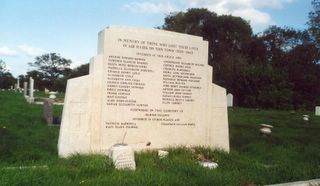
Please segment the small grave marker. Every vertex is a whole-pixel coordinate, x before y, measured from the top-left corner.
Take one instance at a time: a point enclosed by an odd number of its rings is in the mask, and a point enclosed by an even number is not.
[[[112,147],[110,150],[110,154],[116,169],[126,169],[135,170],[136,168],[136,166],[134,157],[134,153],[133,149],[129,146],[124,144],[117,144],[113,146]]]

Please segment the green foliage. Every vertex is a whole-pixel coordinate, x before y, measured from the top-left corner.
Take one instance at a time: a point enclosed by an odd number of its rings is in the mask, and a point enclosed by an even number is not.
[[[73,78],[79,77],[81,76],[88,75],[89,73],[89,63],[85,64],[84,64],[77,67],[73,69],[72,70],[68,75],[68,79]]]
[[[4,61],[0,59],[0,88],[3,89],[8,89],[12,86],[13,86],[16,81],[15,79],[9,71],[7,70],[6,65]]]
[[[49,54],[45,54],[36,57],[34,62],[33,63],[29,63],[30,66],[37,68],[38,73],[40,77],[41,76],[43,80],[47,81],[48,88],[53,89],[51,88],[56,88],[55,85],[56,81],[60,79],[65,75],[66,71],[68,72],[69,71],[69,67],[72,61],[64,58],[59,55],[60,54],[54,53],[47,53]]]
[[[246,105],[250,107],[254,107],[258,105],[263,108],[276,108],[278,109],[282,108],[287,109],[291,109],[291,101],[292,93],[290,84],[288,84],[288,78],[286,72],[276,70],[270,65],[251,65],[242,69],[240,74],[236,81],[239,83],[234,86],[237,91],[237,98],[236,100],[239,105]]]
[[[5,62],[4,61],[0,59],[0,74],[2,74],[6,72],[7,71]]]
[[[316,117],[310,112],[299,112],[292,114],[286,111],[262,110],[235,108],[228,111],[231,152],[227,153],[202,147],[190,148],[181,147],[166,149],[170,152],[167,158],[159,159],[156,151],[148,151],[136,153],[135,158],[137,167],[136,171],[125,171],[115,170],[111,160],[103,155],[82,155],[76,154],[66,159],[57,157],[57,148],[58,128],[47,126],[42,118],[42,106],[29,104],[25,102],[22,94],[11,91],[0,91],[0,140],[0,185],[245,185],[252,183],[259,185],[271,184],[318,178],[320,170],[320,152],[318,135],[320,131],[320,117]],[[260,122],[274,125],[273,134],[269,137],[261,137],[258,132]],[[201,167],[198,162],[200,156],[220,164],[217,169],[211,170]],[[303,114],[310,114],[310,122],[306,123],[302,119]],[[55,106],[56,114],[61,115],[61,106]],[[29,168],[19,169],[20,166],[40,166],[37,168]]]
[[[309,30],[314,39],[318,46],[320,46],[320,1],[318,0],[312,0],[312,8],[313,8],[309,13],[309,20],[308,22]]]
[[[275,26],[271,26],[262,33],[257,35],[253,35],[249,23],[241,18],[228,15],[216,16],[218,15],[206,9],[190,9],[185,12],[180,12],[171,14],[165,18],[165,22],[161,28],[168,30],[201,36],[208,41],[209,47],[208,63],[213,67],[213,81],[218,84],[226,88],[229,92],[233,93],[236,104],[240,106],[285,109],[312,109],[319,101],[320,89],[318,85],[320,70],[319,62],[320,50],[312,38],[308,31],[301,31],[290,28],[282,28]],[[314,12],[318,12],[319,6],[318,0],[313,0]],[[314,13],[312,20],[315,21],[319,16]]]

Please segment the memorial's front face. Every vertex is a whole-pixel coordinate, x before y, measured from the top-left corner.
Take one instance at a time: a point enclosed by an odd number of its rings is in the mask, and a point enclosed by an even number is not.
[[[141,144],[151,142],[151,146],[160,147],[166,144],[176,143],[181,144],[198,144],[200,139],[203,141],[206,136],[201,134],[206,130],[206,119],[205,112],[207,104],[206,102],[208,94],[207,88],[211,79],[207,79],[208,75],[207,64],[207,42],[193,39],[186,37],[175,38],[169,35],[163,35],[159,36],[155,33],[147,32],[130,32],[124,30],[115,33],[106,31],[104,39],[106,46],[104,50],[103,69],[104,72],[102,116],[102,135],[103,144],[108,146],[110,141],[122,142],[125,134],[125,142]]]

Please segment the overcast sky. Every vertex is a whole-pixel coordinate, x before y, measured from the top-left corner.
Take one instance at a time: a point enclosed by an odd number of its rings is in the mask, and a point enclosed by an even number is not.
[[[230,14],[235,16],[239,16],[249,21],[255,33],[261,32],[270,25],[286,26],[298,29],[305,29],[308,18],[308,13],[311,8],[311,0],[147,0],[120,0],[116,1],[98,0],[23,0],[0,0],[0,59],[4,60],[11,73],[15,76],[22,74],[31,69],[28,65],[28,62],[34,62],[34,57],[44,53],[55,52],[60,53],[60,55],[73,61],[72,67],[88,62],[90,58],[97,54],[97,33],[108,25],[124,25],[138,27],[152,28],[163,24],[165,16],[174,11],[184,11],[189,8],[197,7],[206,8],[219,14]]]

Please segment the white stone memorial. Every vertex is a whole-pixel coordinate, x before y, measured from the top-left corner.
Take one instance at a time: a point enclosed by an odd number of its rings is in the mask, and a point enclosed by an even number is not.
[[[24,97],[27,98],[29,96],[27,95],[28,83],[27,82],[24,82]]]
[[[29,79],[29,98],[28,99],[29,103],[33,103],[34,101],[34,80],[31,76]]]
[[[89,75],[68,80],[59,137],[58,150],[60,156],[65,157],[74,153],[106,153],[116,143],[126,143],[135,150],[154,149],[183,145],[188,146],[206,146],[214,148],[219,148],[229,152],[229,142],[227,109],[226,90],[212,83],[212,67],[208,65],[208,43],[200,37],[155,29],[145,29],[114,26],[102,30],[99,34],[98,49],[98,55],[91,59]]]
[[[227,96],[227,107],[233,107],[233,95],[230,93],[228,93]]]
[[[320,106],[316,106],[315,109],[315,114],[316,116],[320,116]]]

